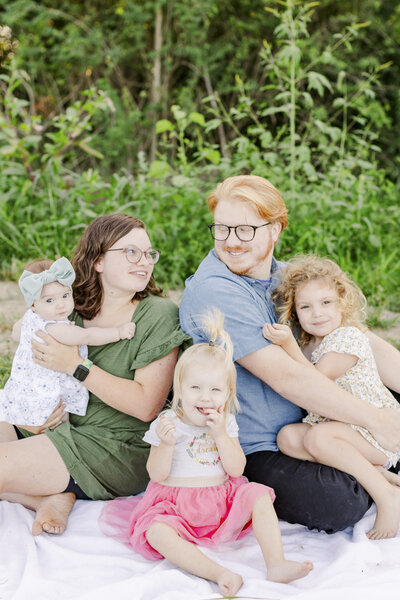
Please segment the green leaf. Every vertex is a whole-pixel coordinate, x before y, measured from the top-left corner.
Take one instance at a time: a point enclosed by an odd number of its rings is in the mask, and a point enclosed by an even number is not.
[[[379,247],[381,246],[381,242],[380,238],[376,235],[374,234],[370,234],[368,240],[369,238],[369,243],[374,247]]]
[[[278,54],[279,60],[285,63],[290,63],[293,59],[296,65],[299,63],[302,55],[300,48],[294,44],[287,44]]]
[[[183,187],[190,183],[190,179],[187,177],[183,175],[175,175],[171,180],[173,185],[178,188],[182,188]]]
[[[161,119],[156,122],[156,134],[160,134],[165,132],[168,131],[172,131],[174,130],[174,126],[172,122],[167,119]]]
[[[214,130],[221,124],[221,119],[215,118],[216,119],[212,119],[206,123],[205,130],[206,132]]]
[[[175,118],[178,122],[183,120],[186,116],[186,114],[178,105],[174,105],[170,107]]]
[[[332,92],[332,88],[331,84],[327,78],[323,75],[314,71],[307,72],[308,84],[308,90],[315,89],[320,96],[322,96],[324,92],[324,88],[325,88]]]
[[[212,163],[212,164],[217,165],[219,164],[221,159],[221,155],[219,151],[214,149],[211,149],[205,153],[204,157]]]
[[[148,173],[149,177],[157,178],[161,178],[163,177],[170,172],[170,167],[167,162],[158,160],[154,161],[150,164]]]
[[[189,119],[193,122],[203,127],[204,127],[206,122],[204,117],[201,113],[195,112],[191,112],[189,115]]]

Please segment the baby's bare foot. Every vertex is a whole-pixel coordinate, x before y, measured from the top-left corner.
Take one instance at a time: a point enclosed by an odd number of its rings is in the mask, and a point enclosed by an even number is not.
[[[221,594],[225,597],[229,597],[234,595],[239,590],[243,583],[242,577],[238,574],[231,571],[227,569],[222,568],[220,574],[218,575],[216,583],[218,584]]]
[[[376,466],[377,469],[386,480],[393,485],[398,486],[400,486],[400,476],[390,471],[381,466]]]
[[[55,534],[61,534],[65,531],[69,515],[75,503],[75,494],[71,493],[62,493],[60,494],[44,497],[37,509],[36,516],[32,528],[32,535],[39,535],[43,532]]]
[[[377,516],[373,527],[367,534],[368,539],[377,540],[395,537],[398,531],[400,522],[400,489],[397,487],[390,487],[391,493],[386,495],[384,503],[377,504]]]
[[[288,583],[290,582],[308,575],[313,568],[313,563],[309,561],[302,562],[302,563],[294,561],[283,560],[267,568],[267,579],[271,581],[282,583]]]

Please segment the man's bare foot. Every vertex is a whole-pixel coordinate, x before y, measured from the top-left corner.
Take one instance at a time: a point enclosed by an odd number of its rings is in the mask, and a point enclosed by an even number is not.
[[[313,563],[309,561],[302,562],[302,563],[294,561],[282,560],[282,561],[267,567],[267,579],[271,581],[282,583],[290,583],[290,582],[308,575],[313,568]]]
[[[242,577],[238,574],[224,568],[221,568],[221,571],[217,578],[216,582],[218,585],[221,593],[224,597],[227,596],[229,597],[234,595],[239,590],[243,583]]]
[[[394,486],[388,489],[392,492],[384,496],[385,500],[378,505],[377,506],[377,516],[373,528],[366,534],[369,539],[376,540],[395,537],[398,531],[400,522],[400,488]]]
[[[54,534],[61,534],[65,531],[69,515],[74,505],[76,497],[74,493],[67,492],[44,497],[37,508],[36,515],[32,528],[32,534],[36,536],[44,532]]]
[[[400,476],[388,470],[381,466],[376,466],[377,469],[386,480],[393,485],[398,486],[400,487]]]

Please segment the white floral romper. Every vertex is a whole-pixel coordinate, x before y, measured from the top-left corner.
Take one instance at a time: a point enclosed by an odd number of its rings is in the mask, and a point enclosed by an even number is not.
[[[0,392],[0,421],[5,421],[12,424],[33,426],[42,425],[62,398],[66,406],[66,411],[79,415],[85,415],[88,402],[88,390],[70,375],[45,368],[37,364],[33,360],[31,342],[32,337],[42,342],[44,341],[35,336],[35,331],[41,330],[45,331],[46,325],[56,321],[46,321],[29,308],[22,319],[20,341],[13,360],[10,378]],[[80,346],[80,353],[82,357],[87,358],[87,346]],[[73,325],[69,320],[64,321]]]

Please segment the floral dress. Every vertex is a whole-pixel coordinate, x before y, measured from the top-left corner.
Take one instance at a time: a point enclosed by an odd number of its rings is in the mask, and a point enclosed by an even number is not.
[[[400,410],[400,405],[381,381],[368,339],[357,327],[339,327],[325,337],[321,343],[312,353],[311,360],[313,364],[317,363],[324,354],[334,352],[355,355],[359,359],[355,365],[335,380],[338,385],[358,398],[370,403],[379,408],[388,407]],[[400,457],[400,453],[394,453],[385,449],[374,439],[369,431],[357,425],[351,425],[352,428],[358,431],[375,447],[384,453],[392,465],[396,465]],[[310,412],[303,421],[311,425],[330,420]]]

